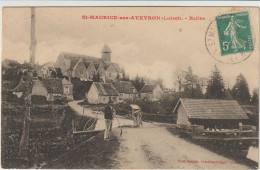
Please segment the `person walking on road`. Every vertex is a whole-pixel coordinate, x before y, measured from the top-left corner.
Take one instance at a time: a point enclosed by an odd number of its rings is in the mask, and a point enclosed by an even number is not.
[[[109,103],[105,108],[105,112],[104,116],[105,120],[105,127],[104,140],[109,140],[111,136],[112,128],[113,119],[114,109]]]

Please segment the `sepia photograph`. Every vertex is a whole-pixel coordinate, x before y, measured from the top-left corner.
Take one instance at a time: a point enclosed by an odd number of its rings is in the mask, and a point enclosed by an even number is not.
[[[258,7],[47,7],[2,7],[1,98],[1,167],[5,169],[158,169],[258,169],[259,151],[259,27],[260,15]]]

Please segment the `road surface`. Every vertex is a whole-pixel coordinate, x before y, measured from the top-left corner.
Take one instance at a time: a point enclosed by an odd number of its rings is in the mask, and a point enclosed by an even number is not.
[[[96,125],[95,130],[104,130],[105,128],[105,124],[104,115],[102,114],[94,114],[92,110],[88,108],[85,108],[77,103],[82,102],[82,100],[78,100],[80,101],[72,101],[67,104],[74,110],[76,114],[85,116],[89,117],[93,117],[98,118],[97,124]],[[124,119],[123,117],[119,116],[117,116],[117,119],[115,118],[112,125],[114,127],[112,128],[117,128],[118,126],[133,126],[133,122],[132,120]],[[119,124],[120,122],[120,125]]]
[[[217,154],[202,147],[186,141],[178,137],[173,135],[169,132],[163,127],[150,123],[144,123],[143,127],[137,128],[123,128],[123,137],[120,137],[119,134],[114,134],[120,142],[119,150],[112,156],[113,168],[118,169],[124,168],[125,169],[146,169],[148,168],[153,169],[161,168],[188,169],[249,169],[249,167],[235,162],[230,159]],[[79,110],[80,112],[81,106],[77,106],[77,102],[70,102],[70,106]],[[130,124],[133,122],[131,121],[120,118],[120,122],[123,124]],[[88,109],[88,111],[85,110],[84,114],[89,116],[93,116],[92,111]],[[103,128],[101,123],[98,128]],[[103,119],[103,115],[98,116]],[[113,127],[117,127],[116,123]]]

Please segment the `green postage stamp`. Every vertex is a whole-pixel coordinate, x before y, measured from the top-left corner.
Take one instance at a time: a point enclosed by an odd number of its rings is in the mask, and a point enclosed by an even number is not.
[[[251,29],[249,15],[248,11],[242,11],[240,12],[230,13],[221,15],[216,17],[216,21],[217,27],[220,46],[221,56],[232,54],[248,52],[252,52],[254,50],[254,46],[253,41]]]

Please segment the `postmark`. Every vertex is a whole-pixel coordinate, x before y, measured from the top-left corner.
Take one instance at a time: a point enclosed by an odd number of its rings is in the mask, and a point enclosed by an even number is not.
[[[205,44],[207,49],[211,56],[222,63],[233,64],[239,63],[247,59],[251,54],[254,50],[254,40],[253,35],[250,24],[250,19],[248,11],[237,11],[239,12],[234,12],[220,15],[215,18],[210,24],[207,30],[205,38]]]

